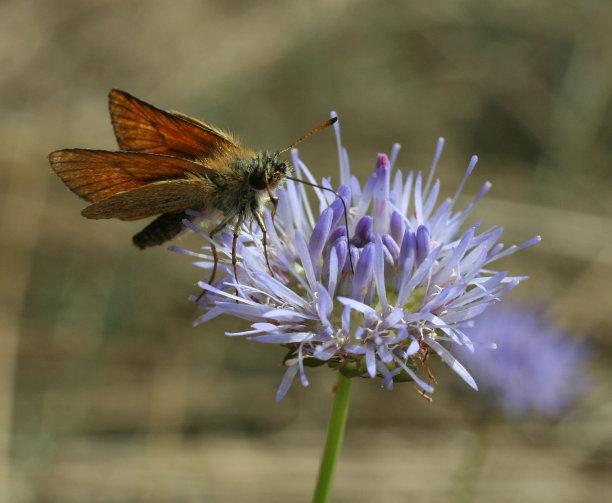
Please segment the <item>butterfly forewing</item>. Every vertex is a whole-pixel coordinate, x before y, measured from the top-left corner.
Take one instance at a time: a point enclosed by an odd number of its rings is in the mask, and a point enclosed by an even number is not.
[[[162,155],[134,152],[113,152],[97,150],[77,149],[69,149],[52,152],[48,157],[52,168],[71,191],[89,202],[96,202],[109,197],[119,192],[130,191],[148,184],[165,180],[181,179],[187,176],[202,173],[207,169],[202,165],[185,159]]]
[[[201,159],[215,155],[219,148],[230,148],[234,146],[234,142],[225,134],[193,118],[180,114],[165,111],[151,105],[125,92],[117,90],[111,90],[109,94],[109,108],[114,131],[121,150],[162,154],[180,157],[186,159]]]

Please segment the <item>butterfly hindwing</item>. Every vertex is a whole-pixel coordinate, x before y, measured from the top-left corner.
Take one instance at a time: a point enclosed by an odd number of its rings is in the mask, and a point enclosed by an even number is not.
[[[123,220],[136,220],[164,213],[181,211],[190,208],[196,210],[203,210],[207,205],[207,196],[210,192],[210,182],[203,178],[193,179],[170,180],[155,182],[130,190],[117,193],[111,196],[93,203],[82,210],[82,215],[88,218],[96,219],[107,218],[117,218]]]

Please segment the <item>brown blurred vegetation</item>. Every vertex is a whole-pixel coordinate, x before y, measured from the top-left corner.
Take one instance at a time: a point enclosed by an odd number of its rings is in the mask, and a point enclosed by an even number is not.
[[[484,425],[478,418],[475,395],[441,364],[435,366],[438,383],[433,404],[427,404],[409,384],[385,393],[376,382],[358,381],[332,501],[514,501],[599,502],[610,490],[612,439],[611,363],[612,205],[612,3],[606,1],[449,0],[434,2],[315,1],[311,2],[110,1],[25,0],[0,3],[0,149],[1,256],[0,265],[0,501],[60,503],[83,502],[302,502],[310,499],[329,410],[334,376],[320,368],[310,371],[310,387],[295,386],[279,405],[273,397],[281,376],[282,349],[225,337],[222,332],[247,326],[229,319],[193,328],[192,321],[201,313],[187,300],[201,274],[186,257],[160,249],[140,252],[129,241],[142,224],[84,220],[79,213],[83,204],[52,175],[45,156],[52,150],[65,147],[116,148],[105,104],[109,88],[121,88],[163,108],[178,110],[240,134],[246,144],[274,148],[286,145],[336,110],[354,171],[364,180],[379,153],[401,142],[400,167],[428,170],[438,135],[448,140],[439,170],[444,196],[452,194],[473,152],[481,159],[465,193],[474,195],[487,178],[494,186],[472,219],[505,226],[504,243],[520,243],[539,233],[544,242],[498,265],[516,275],[531,275],[510,297],[548,304],[562,326],[594,347],[593,387],[575,411],[555,424],[532,421],[514,427],[501,420]],[[300,146],[301,156],[319,177],[335,172],[337,159],[332,132],[324,132]],[[179,244],[195,250],[202,242],[187,236]]]

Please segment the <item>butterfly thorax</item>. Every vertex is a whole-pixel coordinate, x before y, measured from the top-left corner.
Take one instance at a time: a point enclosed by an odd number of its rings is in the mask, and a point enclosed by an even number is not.
[[[208,163],[209,168],[204,177],[214,184],[215,189],[209,192],[212,197],[207,203],[223,213],[226,217],[243,213],[249,217],[254,213],[261,213],[263,206],[270,198],[269,190],[272,191],[280,186],[285,180],[290,168],[287,163],[281,160],[278,153],[264,152],[256,152],[246,148],[240,147],[217,157],[214,163]]]

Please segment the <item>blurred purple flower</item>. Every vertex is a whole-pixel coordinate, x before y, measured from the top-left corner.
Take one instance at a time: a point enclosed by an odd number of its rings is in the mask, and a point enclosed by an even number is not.
[[[335,124],[340,160],[340,187],[336,193],[314,188],[319,207],[314,210],[306,196],[306,187],[289,180],[284,188],[277,191],[279,206],[274,224],[267,213],[265,219],[268,230],[268,254],[274,277],[269,274],[266,265],[260,231],[244,228],[238,242],[238,279],[236,283],[231,262],[232,235],[224,233],[219,240],[219,278],[214,284],[198,283],[206,292],[198,303],[207,312],[195,322],[203,323],[225,313],[251,321],[251,330],[226,335],[244,336],[260,342],[278,344],[289,349],[283,363],[287,368],[277,394],[277,400],[283,398],[298,372],[303,386],[309,384],[303,367],[326,364],[348,376],[381,376],[383,386],[391,388],[394,381],[413,380],[426,393],[434,391],[426,362],[429,354],[435,352],[474,389],[477,385],[464,367],[440,342],[448,341],[473,349],[472,343],[460,325],[477,316],[523,279],[487,269],[492,262],[539,241],[537,237],[519,246],[504,247],[498,242],[503,230],[495,226],[477,234],[480,224],[474,224],[461,234],[459,230],[474,206],[491,187],[486,182],[474,200],[462,211],[453,211],[462,187],[475,166],[477,157],[472,158],[460,186],[453,197],[437,204],[440,183],[432,180],[444,141],[439,140],[432,167],[424,184],[421,172],[404,174],[398,170],[391,176],[400,145],[395,144],[390,155],[379,154],[374,171],[363,186],[350,173],[347,152],[341,147],[339,125]],[[329,179],[318,182],[293,150],[293,164],[297,175],[308,182],[331,188]],[[201,259],[196,265],[209,269],[212,262],[207,244],[202,254],[184,251]],[[341,196],[348,207],[348,239],[344,221],[344,207]],[[209,241],[206,235],[186,221],[197,232]]]
[[[494,401],[509,415],[515,417],[536,413],[552,418],[560,416],[570,408],[587,387],[588,381],[585,375],[585,368],[588,352],[584,344],[577,344],[536,310],[504,304],[489,310],[474,321],[473,326],[465,329],[465,333],[478,348],[473,353],[458,347],[457,352],[480,384],[486,397]]]

